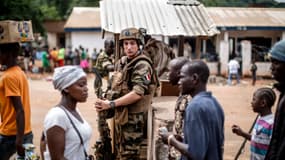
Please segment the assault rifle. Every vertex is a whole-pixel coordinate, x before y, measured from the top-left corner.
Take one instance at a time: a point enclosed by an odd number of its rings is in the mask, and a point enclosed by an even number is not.
[[[112,149],[110,131],[108,124],[106,120],[110,115],[109,110],[105,110],[105,111],[98,112],[98,122],[99,138],[96,142],[93,148],[95,148],[95,152],[94,152],[96,159],[97,160],[113,160],[114,158],[114,154],[113,156]],[[95,93],[97,97],[103,99],[105,98],[102,88],[102,78],[98,71],[97,71],[95,67],[93,70],[96,76],[95,80],[94,81],[94,85]]]

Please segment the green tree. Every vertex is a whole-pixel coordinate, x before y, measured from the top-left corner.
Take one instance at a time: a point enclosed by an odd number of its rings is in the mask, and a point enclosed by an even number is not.
[[[66,12],[64,18],[67,19],[69,15],[70,15],[73,8],[74,7],[99,7],[99,1],[101,0],[72,0],[72,3],[71,1],[70,6]]]
[[[40,7],[40,11],[42,12],[44,16],[43,19],[46,20],[58,20],[62,19],[55,6],[41,5]]]
[[[51,7],[49,8],[43,8],[46,9],[53,14],[57,15],[56,18],[57,20],[59,16],[59,19],[67,19],[73,8],[73,7],[77,6],[78,7],[98,7],[99,5],[99,0],[40,0],[43,2],[42,5],[49,6]],[[50,17],[45,17],[45,19],[50,19]],[[54,12],[56,11],[57,13]]]

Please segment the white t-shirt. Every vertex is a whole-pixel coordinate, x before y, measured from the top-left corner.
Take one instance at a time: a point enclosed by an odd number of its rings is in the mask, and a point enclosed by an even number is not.
[[[58,126],[64,129],[65,131],[65,144],[64,157],[69,160],[84,160],[85,158],[84,149],[80,141],[80,139],[76,131],[72,125],[66,114],[63,110],[64,109],[57,107],[53,107],[48,113],[45,118],[44,123],[44,133],[46,137],[46,131],[50,128],[54,126]],[[67,110],[66,110],[75,125],[79,131],[83,140],[84,146],[86,150],[87,151],[88,151],[89,141],[91,137],[92,131],[92,129],[90,125],[82,118],[84,122],[83,123],[78,120]],[[50,156],[48,146],[46,146],[47,150],[44,154],[45,160],[51,160]]]
[[[234,59],[230,60],[230,62],[228,63],[229,69],[229,73],[233,74],[237,74],[238,72],[238,68],[239,70],[240,66],[238,62],[235,60]]]

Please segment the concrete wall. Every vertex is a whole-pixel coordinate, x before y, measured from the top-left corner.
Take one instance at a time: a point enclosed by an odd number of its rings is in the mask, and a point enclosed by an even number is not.
[[[51,49],[55,47],[57,47],[57,34],[55,33],[48,32],[47,35],[47,42],[49,46],[49,49]]]
[[[251,42],[249,41],[243,41],[241,42],[241,46],[242,62],[242,74],[245,75],[251,75],[250,69],[251,67],[251,59],[252,51],[251,53],[252,47]]]
[[[276,42],[278,38],[284,39],[285,37],[285,31],[267,31],[263,30],[259,31],[255,30],[257,31],[221,31],[221,34],[217,35],[216,40],[216,52],[219,53],[221,62],[221,74],[226,75],[227,75],[227,64],[229,60],[229,49],[230,51],[229,44],[229,39],[227,38],[234,38],[236,42],[238,38],[251,37],[257,37],[272,38],[272,45]],[[251,50],[248,45],[244,45],[247,49],[244,48],[244,52],[243,57],[242,68],[243,76],[250,75],[251,53],[252,55]],[[271,74],[269,69],[270,67],[270,63],[261,62],[259,62],[255,64],[259,65],[258,66],[257,76],[270,76]],[[235,43],[235,47],[237,51],[237,47],[237,43]]]
[[[220,47],[220,53],[219,51],[221,66],[221,74],[223,75],[227,75],[227,70],[228,66],[227,66],[229,59],[229,45],[228,41],[221,41],[219,47],[220,45],[219,49]]]
[[[71,33],[70,32],[66,32],[65,35],[65,46],[66,48],[70,46],[72,46],[71,43]]]
[[[100,49],[104,49],[104,40],[107,38],[113,38],[113,34],[107,33],[105,33],[105,36],[103,40],[101,32],[71,32],[70,35],[70,46],[71,44],[73,51],[75,48],[79,48],[80,44],[83,48],[88,48],[89,54],[89,55],[92,54],[93,49],[96,48],[98,52]]]
[[[271,64],[270,62],[256,62],[257,68],[257,75],[261,76],[265,76],[270,77],[272,75],[271,72],[270,68]]]
[[[217,67],[218,63],[216,62],[207,62],[207,64],[210,70],[210,74],[217,75],[218,74],[218,70]]]

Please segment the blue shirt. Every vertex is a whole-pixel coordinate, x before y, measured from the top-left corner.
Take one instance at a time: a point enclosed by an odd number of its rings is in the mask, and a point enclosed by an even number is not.
[[[185,113],[184,134],[184,141],[188,146],[188,152],[192,156],[194,160],[222,160],[223,158],[224,132],[224,113],[222,107],[212,95],[211,92],[201,92],[192,98],[193,99],[189,102]],[[187,157],[183,156],[181,160],[187,160]]]

